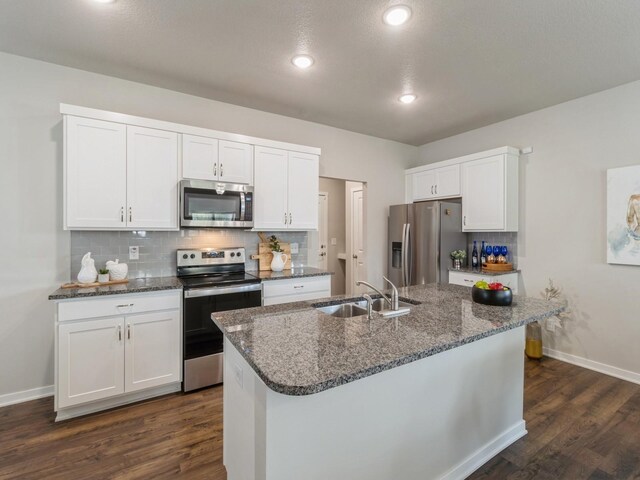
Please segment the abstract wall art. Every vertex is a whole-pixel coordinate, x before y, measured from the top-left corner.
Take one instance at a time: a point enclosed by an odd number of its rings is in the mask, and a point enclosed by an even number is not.
[[[613,264],[640,265],[640,166],[632,166],[607,170],[607,262]]]

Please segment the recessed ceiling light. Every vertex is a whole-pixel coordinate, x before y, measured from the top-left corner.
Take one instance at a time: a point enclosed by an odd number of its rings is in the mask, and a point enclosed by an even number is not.
[[[383,20],[387,25],[394,26],[398,26],[403,24],[408,21],[411,16],[411,10],[408,6],[402,5],[397,5],[391,7],[384,12],[383,16]]]
[[[404,94],[399,97],[399,101],[405,104],[409,104],[416,100],[417,96],[414,94]]]
[[[314,62],[314,60],[311,56],[307,55],[296,55],[291,60],[293,64],[297,67],[301,69],[305,69],[310,67]]]

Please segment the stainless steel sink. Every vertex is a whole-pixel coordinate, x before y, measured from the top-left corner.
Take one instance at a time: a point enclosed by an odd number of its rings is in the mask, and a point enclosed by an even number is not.
[[[317,308],[319,311],[338,318],[349,318],[366,315],[367,313],[367,300],[362,300],[362,301],[346,303],[322,307]],[[389,313],[389,304],[380,298],[374,300],[372,307],[373,311],[378,312],[384,311]],[[399,301],[399,308],[404,309],[413,307],[415,305],[403,301]]]
[[[364,308],[362,307],[355,303],[349,303],[334,305],[323,307],[318,308],[318,310],[329,315],[340,318],[350,318],[367,314],[366,305],[366,300]]]

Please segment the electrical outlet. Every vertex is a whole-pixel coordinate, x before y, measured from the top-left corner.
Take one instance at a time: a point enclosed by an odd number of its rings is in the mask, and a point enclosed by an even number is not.
[[[298,243],[291,243],[290,246],[290,250],[291,254],[298,254],[299,252],[299,247]]]
[[[138,260],[139,258],[139,247],[137,246],[130,246],[129,249],[129,260]]]
[[[332,246],[336,246],[337,244],[337,238],[331,238],[331,244]]]

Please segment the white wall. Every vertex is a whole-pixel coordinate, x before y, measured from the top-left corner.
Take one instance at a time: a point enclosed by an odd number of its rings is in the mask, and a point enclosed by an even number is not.
[[[110,77],[0,53],[0,158],[2,168],[0,178],[0,204],[5,232],[0,236],[2,259],[0,274],[0,395],[53,384],[53,306],[45,298],[61,283],[69,280],[69,234],[61,229],[62,219],[62,128],[59,103],[68,103],[295,143],[321,147],[323,152],[320,167],[320,175],[366,181],[374,193],[369,200],[370,279],[379,285],[385,268],[386,222],[388,204],[403,202],[403,169],[416,158],[418,148],[313,123],[222,103]]]
[[[532,146],[535,152],[521,159],[520,221],[521,227],[518,238],[518,257],[527,295],[538,296],[550,277],[563,288],[569,299],[573,316],[564,330],[545,337],[546,346],[559,351],[640,374],[640,351],[637,345],[640,334],[640,316],[638,312],[638,287],[640,283],[640,268],[606,264],[606,168],[640,164],[640,82],[635,82],[419,147],[421,157],[414,165],[425,164],[505,145],[520,147]]]

